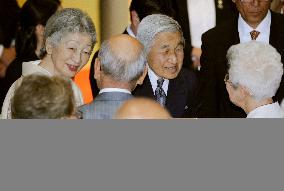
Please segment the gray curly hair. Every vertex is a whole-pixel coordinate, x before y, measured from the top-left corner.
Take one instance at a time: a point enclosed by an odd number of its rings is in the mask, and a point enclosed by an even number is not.
[[[153,14],[148,16],[143,19],[142,20],[138,27],[137,34],[137,38],[144,46],[145,52],[147,55],[150,51],[154,38],[158,33],[165,32],[178,32],[181,34],[182,38],[183,44],[185,43],[182,30],[180,25],[179,25],[177,21],[176,21],[170,17],[162,14]]]
[[[97,41],[96,32],[96,30],[93,22],[89,15],[81,10],[76,8],[66,8],[62,10],[57,12],[52,16],[48,20],[46,25],[44,34],[45,42],[48,41],[52,43],[53,45],[57,45],[61,40],[67,33],[85,33],[91,37],[92,44],[92,48],[93,48]],[[43,50],[42,55],[46,54],[45,53],[45,50]]]
[[[229,68],[228,72],[229,74],[229,79],[234,85],[240,84],[248,88],[256,100],[260,100],[273,97],[279,88],[283,73],[283,65],[281,61],[281,56],[274,47],[268,44],[263,43],[255,41],[248,42],[231,46],[227,53],[227,56]]]

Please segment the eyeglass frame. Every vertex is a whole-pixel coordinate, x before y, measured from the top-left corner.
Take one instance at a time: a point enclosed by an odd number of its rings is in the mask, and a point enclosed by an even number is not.
[[[231,85],[234,89],[237,89],[239,87],[237,86],[239,85],[235,84],[229,80],[229,73],[227,73],[224,78],[225,85],[227,83]]]
[[[255,0],[240,0],[241,3],[251,3]],[[256,1],[263,2],[267,2],[271,0],[258,0]]]

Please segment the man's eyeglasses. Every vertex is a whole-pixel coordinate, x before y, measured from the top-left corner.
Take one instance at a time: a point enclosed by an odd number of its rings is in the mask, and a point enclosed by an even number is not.
[[[251,3],[255,0],[240,0],[240,2],[245,3]],[[258,0],[256,1],[263,2],[267,2],[271,0]]]

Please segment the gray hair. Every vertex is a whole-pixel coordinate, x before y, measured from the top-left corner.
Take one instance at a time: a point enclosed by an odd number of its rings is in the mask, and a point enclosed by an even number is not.
[[[62,78],[58,76],[48,77],[50,76],[36,74],[32,74],[27,76],[23,78],[21,85],[16,89],[11,104],[11,108],[12,118],[17,119],[56,119],[66,117],[70,117],[74,113],[75,107],[75,100],[70,79]]]
[[[92,45],[92,49],[97,41],[96,36],[96,32],[94,24],[88,14],[76,8],[66,8],[62,10],[55,13],[54,15],[50,17],[46,24],[45,29],[44,35],[45,39],[46,40],[50,41],[53,45],[57,45],[61,40],[67,33],[85,33],[91,37]]]
[[[250,41],[250,42],[238,44],[231,47],[228,51],[227,56],[229,67],[229,80],[234,84],[240,84],[244,86],[249,89],[251,94],[256,100],[260,100],[273,97],[280,85],[281,80],[283,73],[283,65],[281,62],[281,55],[277,51],[277,50],[270,45],[254,41]]]
[[[183,33],[181,27],[178,23],[178,22],[168,16],[160,14],[153,14],[148,16],[143,19],[142,20],[138,27],[137,34],[137,38],[144,46],[144,48],[147,55],[149,53],[154,39],[157,34],[163,32],[178,32],[181,34],[183,42],[184,44],[184,40]]]
[[[98,54],[98,58],[100,59],[102,69],[105,74],[110,76],[115,80],[123,82],[132,82],[138,80],[141,76],[142,75],[146,65],[145,55],[142,47],[136,57],[125,59],[124,59],[115,54],[111,47],[110,42],[111,41],[107,40],[102,43],[102,44]]]

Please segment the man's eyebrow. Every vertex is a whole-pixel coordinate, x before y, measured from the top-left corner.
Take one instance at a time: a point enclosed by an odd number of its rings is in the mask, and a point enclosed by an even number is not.
[[[169,47],[169,45],[162,45],[161,48],[164,49]]]

